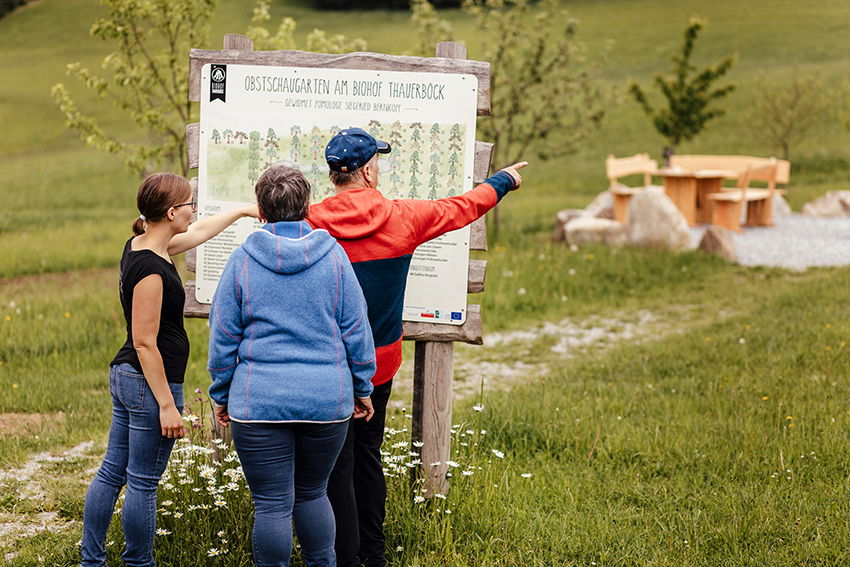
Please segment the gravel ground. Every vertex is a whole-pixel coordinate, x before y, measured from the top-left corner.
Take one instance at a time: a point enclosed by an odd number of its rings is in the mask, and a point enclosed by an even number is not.
[[[775,219],[775,227],[745,227],[743,233],[733,235],[739,263],[750,266],[762,266],[781,267],[794,270],[804,270],[809,267],[826,266],[841,266],[850,264],[850,218],[819,218],[793,214],[788,217]],[[697,246],[705,231],[706,226],[690,228],[692,243]]]

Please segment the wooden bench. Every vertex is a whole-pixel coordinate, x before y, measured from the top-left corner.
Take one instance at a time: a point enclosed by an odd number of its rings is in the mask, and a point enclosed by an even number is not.
[[[765,163],[759,164],[750,164],[738,179],[736,188],[709,194],[708,198],[712,203],[712,224],[740,232],[741,230],[740,222],[743,204],[747,205],[746,226],[773,226],[772,208],[773,196],[776,191],[776,178],[779,167],[779,160],[770,157]],[[766,189],[748,187],[753,180],[765,181],[768,185]]]
[[[609,190],[612,195],[614,220],[625,224],[628,220],[628,210],[631,197],[641,190],[652,185],[652,176],[657,169],[657,162],[651,159],[647,153],[642,153],[630,157],[620,158],[610,155],[606,158],[606,175],[609,181]],[[626,186],[619,182],[619,177],[626,177],[631,175],[642,175],[644,185],[639,187]]]

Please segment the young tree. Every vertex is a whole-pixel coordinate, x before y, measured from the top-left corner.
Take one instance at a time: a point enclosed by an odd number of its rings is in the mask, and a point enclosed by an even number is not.
[[[773,147],[781,149],[782,159],[789,160],[791,144],[800,142],[814,124],[832,104],[833,98],[825,87],[818,72],[807,76],[797,76],[789,82],[778,82],[774,79],[768,80],[763,74],[756,83],[764,86],[747,116],[747,120],[754,134]]]
[[[69,64],[67,70],[102,100],[109,100],[113,105],[129,114],[133,121],[146,134],[147,142],[131,143],[107,133],[96,119],[81,112],[63,83],[57,83],[52,89],[53,99],[65,116],[67,125],[77,131],[86,144],[123,157],[129,170],[142,174],[152,169],[177,167],[185,175],[188,171],[185,143],[185,124],[194,121],[192,107],[188,100],[188,53],[190,48],[202,45],[207,41],[210,19],[218,4],[218,0],[102,0],[108,16],[96,20],[89,31],[92,36],[117,44],[115,50],[104,58],[102,66],[108,73],[107,77],[97,75],[78,63]]]
[[[433,56],[436,43],[450,40],[452,36],[452,28],[450,24],[439,17],[433,5],[427,0],[410,0],[411,20],[417,31],[417,44],[416,53],[420,56]]]
[[[666,107],[655,108],[648,100],[642,88],[636,83],[632,82],[629,87],[629,92],[651,118],[656,129],[667,141],[667,145],[663,150],[665,166],[680,143],[692,139],[704,129],[709,121],[725,114],[725,109],[709,108],[712,102],[729,94],[736,86],[729,84],[715,88],[715,82],[728,72],[736,59],[735,55],[727,56],[714,64],[699,70],[690,62],[694,46],[700,32],[707,23],[696,17],[692,17],[684,33],[684,41],[681,52],[671,55],[673,75],[666,77],[656,74],[654,78],[655,84],[667,101]]]
[[[185,124],[197,121],[197,107],[188,101],[188,55],[190,48],[208,46],[209,24],[220,0],[102,0],[107,12],[106,16],[95,21],[90,30],[90,35],[115,44],[115,50],[102,61],[106,76],[97,75],[76,62],[68,65],[68,73],[76,77],[102,100],[107,100],[130,116],[146,139],[137,143],[128,142],[107,132],[94,117],[82,112],[63,83],[54,84],[51,92],[54,100],[65,117],[67,126],[77,131],[86,144],[122,157],[128,169],[141,175],[154,169],[176,169],[186,176],[189,168],[186,154]],[[294,49],[298,47],[294,39],[295,20],[283,18],[274,36],[264,26],[271,19],[268,0],[257,0],[248,36],[255,40],[255,49]],[[334,53],[366,50],[366,42],[361,39],[350,39],[340,35],[329,36],[321,30],[314,30],[307,37],[306,50]],[[230,144],[233,132],[221,133]]]
[[[291,50],[299,48],[295,39],[296,21],[290,17],[282,18],[274,35],[266,28],[266,23],[271,20],[269,5],[269,0],[257,0],[250,25],[245,34],[254,41],[254,50]],[[315,29],[306,37],[306,50],[311,51],[329,53],[342,53],[354,51],[366,51],[368,42],[360,38],[349,38],[340,34],[329,36],[323,30]]]
[[[465,0],[464,9],[476,17],[476,31],[489,39],[484,44],[480,58],[491,64],[491,117],[479,119],[478,128],[484,138],[494,143],[493,165],[502,167],[533,155],[545,159],[574,152],[591,132],[595,131],[614,100],[613,94],[594,78],[597,65],[588,61],[585,45],[577,39],[578,23],[567,16],[557,0]]]

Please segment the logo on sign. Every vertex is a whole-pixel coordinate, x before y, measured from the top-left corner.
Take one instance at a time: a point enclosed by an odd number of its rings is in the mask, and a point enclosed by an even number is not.
[[[226,87],[226,65],[211,65],[210,84],[210,101],[219,100],[225,103]]]
[[[461,320],[462,318],[462,313],[460,312],[451,312],[451,319],[454,320]]]

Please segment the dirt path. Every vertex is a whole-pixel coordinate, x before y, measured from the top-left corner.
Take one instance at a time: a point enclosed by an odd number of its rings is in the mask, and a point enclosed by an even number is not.
[[[503,333],[486,334],[483,346],[456,344],[453,391],[455,400],[479,395],[482,390],[507,389],[519,382],[526,382],[545,375],[552,366],[593,350],[605,349],[625,343],[660,339],[693,327],[705,321],[705,311],[697,306],[670,306],[666,310],[657,312],[642,310],[605,317],[592,317],[581,320],[567,319],[557,322],[545,322],[525,329]],[[412,403],[413,358],[408,356],[395,380],[390,406],[397,408],[410,408]],[[712,321],[728,317],[732,313],[715,313]]]

